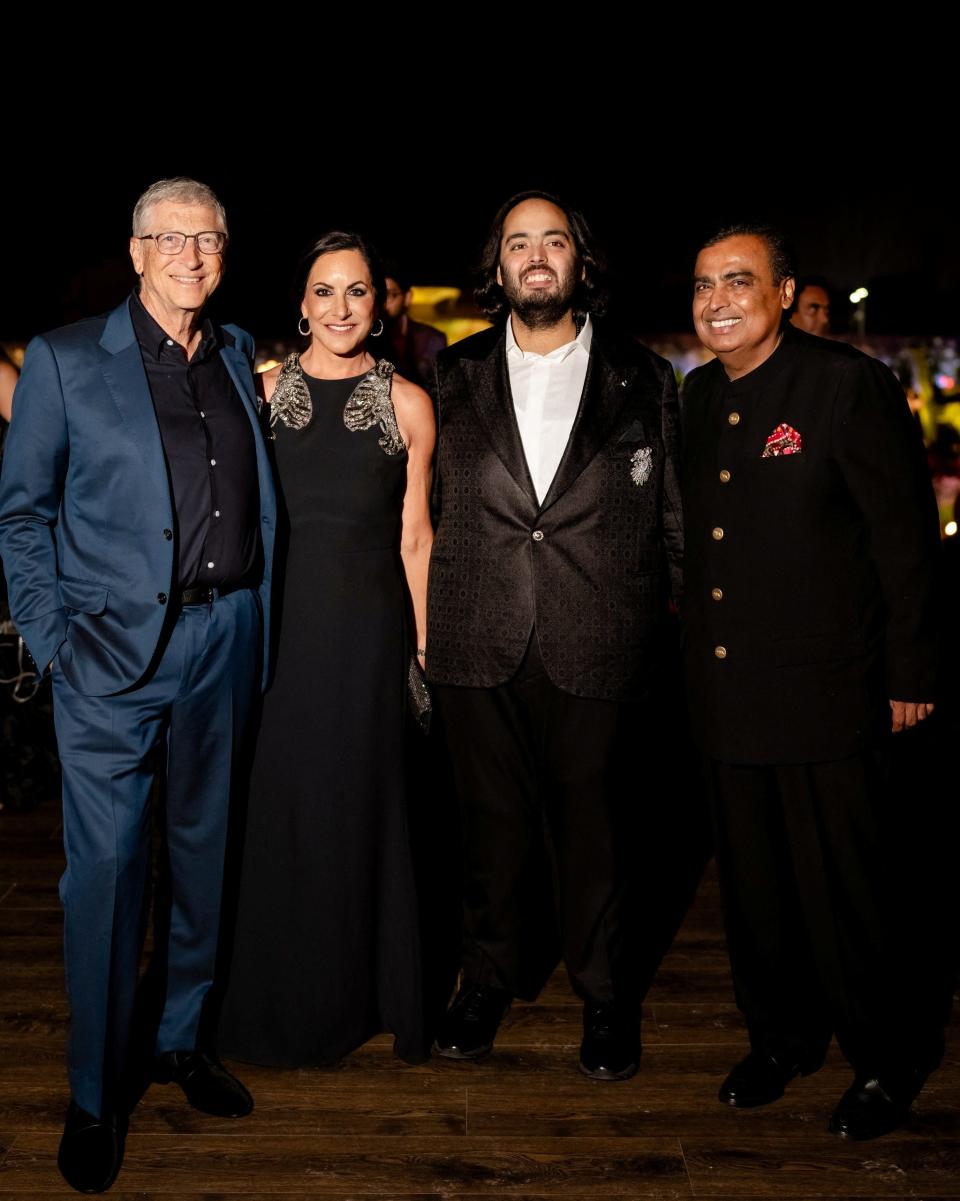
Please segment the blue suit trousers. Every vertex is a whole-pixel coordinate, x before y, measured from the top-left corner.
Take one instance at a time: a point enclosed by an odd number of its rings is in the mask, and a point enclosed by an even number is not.
[[[166,842],[169,854],[171,909],[167,936],[165,992],[155,1051],[194,1050],[204,999],[212,984],[217,950],[229,805],[236,766],[259,685],[262,635],[260,602],[254,591],[240,590],[206,604],[182,608],[155,667],[140,685],[117,695],[94,697],[77,692],[54,663],[53,682],[56,730],[63,775],[63,829],[67,865],[59,889],[65,912],[65,960],[71,1019],[68,1058],[71,1089],[77,1104],[95,1116],[114,1103],[130,1063],[134,1002],[138,980],[151,859],[150,790],[159,771],[166,779]]]

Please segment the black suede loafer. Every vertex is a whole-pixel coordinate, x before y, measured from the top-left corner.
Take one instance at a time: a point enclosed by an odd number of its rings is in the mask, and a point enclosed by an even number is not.
[[[738,1108],[753,1108],[769,1104],[783,1096],[786,1087],[796,1076],[811,1074],[793,1059],[782,1059],[757,1051],[752,1051],[731,1070],[719,1089],[718,1096],[719,1102]]]
[[[234,1118],[247,1116],[253,1109],[253,1099],[241,1082],[226,1070],[216,1057],[206,1052],[195,1051],[189,1052],[177,1051],[160,1054],[155,1061],[154,1080],[159,1083],[176,1083],[181,1087],[190,1105],[199,1111],[215,1116]]]
[[[583,1013],[583,1037],[580,1049],[579,1070],[592,1079],[607,1081],[627,1080],[638,1070],[641,1050],[638,1023],[629,1020],[612,1004],[586,1002]]]
[[[491,986],[464,984],[442,1021],[434,1043],[436,1053],[447,1058],[472,1060],[487,1054],[492,1048],[500,1023],[510,1007],[512,996],[505,991]]]
[[[93,1117],[71,1100],[58,1153],[58,1168],[65,1181],[77,1191],[90,1194],[103,1192],[109,1189],[115,1180],[122,1164],[124,1147],[125,1123],[118,1120],[114,1114],[105,1113],[99,1118]]]
[[[891,1132],[904,1124],[909,1119],[912,1103],[923,1085],[923,1077],[918,1075],[896,1084],[860,1074],[842,1097],[829,1121],[828,1131],[842,1138],[858,1141],[870,1140]]]

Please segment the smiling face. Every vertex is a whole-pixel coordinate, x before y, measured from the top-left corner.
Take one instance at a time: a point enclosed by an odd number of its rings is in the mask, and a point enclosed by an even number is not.
[[[554,325],[569,313],[577,282],[584,274],[566,215],[561,208],[546,200],[537,198],[524,201],[513,208],[504,220],[497,280],[503,289],[512,311],[530,328]]]
[[[764,239],[751,235],[737,235],[700,250],[695,267],[693,314],[696,331],[702,343],[720,359],[729,378],[735,379],[755,369],[773,352],[779,342],[782,313],[793,301],[794,280],[789,277],[774,284],[768,247]]]
[[[324,350],[339,356],[353,354],[362,349],[376,317],[376,298],[369,268],[363,256],[357,249],[330,251],[318,257],[311,267],[301,305],[302,316],[309,322],[311,339]]]
[[[183,325],[184,320],[196,316],[219,284],[223,273],[223,254],[200,254],[195,237],[188,238],[182,251],[175,255],[160,254],[154,238],[142,239],[133,236],[130,240],[130,252],[134,267],[141,279],[140,297],[147,310],[164,328]],[[145,231],[153,235],[175,231],[190,235],[206,231],[224,230],[218,211],[210,206],[185,204],[175,201],[159,201],[148,210],[144,224]]]

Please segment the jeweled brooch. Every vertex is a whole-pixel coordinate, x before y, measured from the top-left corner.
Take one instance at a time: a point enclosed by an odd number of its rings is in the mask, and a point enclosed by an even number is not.
[[[630,460],[631,468],[630,473],[632,482],[637,486],[642,486],[650,476],[652,469],[652,451],[650,447],[644,447],[636,450]]]

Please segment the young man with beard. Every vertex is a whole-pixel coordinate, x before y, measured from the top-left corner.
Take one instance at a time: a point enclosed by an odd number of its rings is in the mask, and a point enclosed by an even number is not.
[[[645,714],[658,697],[657,667],[670,590],[679,591],[682,536],[677,474],[677,412],[674,377],[669,364],[605,328],[599,264],[584,217],[546,193],[526,192],[502,205],[487,240],[478,299],[495,326],[442,352],[438,360],[439,442],[436,488],[437,526],[429,583],[427,667],[446,729],[462,811],[465,867],[462,986],[437,1035],[436,1050],[447,1058],[474,1059],[488,1051],[513,996],[533,999],[552,964],[542,932],[546,920],[559,922],[561,950],[574,988],[585,1004],[580,1070],[596,1079],[625,1079],[637,1070],[640,1048],[636,963],[628,965],[623,907],[628,848],[624,822],[633,818],[639,797],[624,776],[624,759],[630,754],[632,778],[650,771],[655,755]],[[553,859],[546,871],[545,829]]]

